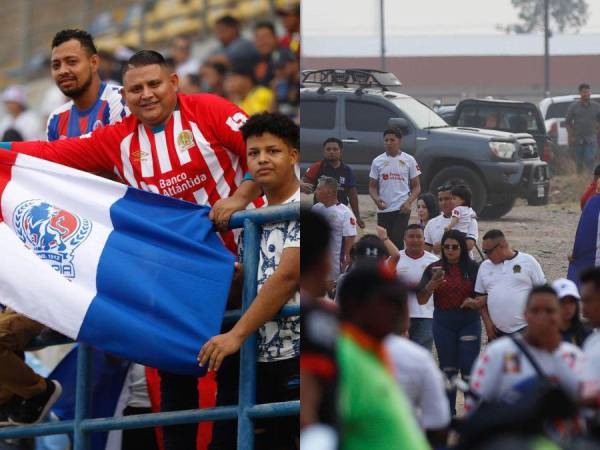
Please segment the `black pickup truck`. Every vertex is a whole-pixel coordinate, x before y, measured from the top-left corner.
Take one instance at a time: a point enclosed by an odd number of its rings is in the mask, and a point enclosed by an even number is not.
[[[536,141],[527,133],[518,134],[467,127],[451,127],[431,109],[417,100],[399,92],[401,84],[393,74],[374,70],[350,69],[303,70],[301,93],[301,166],[304,170],[312,163],[322,158],[322,142],[329,137],[337,137],[344,142],[343,160],[355,170],[359,191],[367,194],[370,165],[373,159],[383,152],[383,130],[389,126],[400,128],[404,134],[401,149],[417,158],[422,171],[421,180],[422,189],[434,192],[436,188],[451,181],[460,180],[471,188],[473,195],[473,207],[482,217],[495,218],[508,213],[518,197],[526,198],[530,204],[547,204],[549,185],[548,166],[538,157]]]

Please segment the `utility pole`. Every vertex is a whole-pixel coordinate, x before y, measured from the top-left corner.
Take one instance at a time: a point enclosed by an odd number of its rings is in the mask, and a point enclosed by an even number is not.
[[[382,71],[386,71],[385,48],[385,40],[384,17],[384,0],[380,0],[380,40],[380,67]]]
[[[550,36],[549,21],[549,0],[544,0],[544,97],[550,97],[550,69],[549,40]]]

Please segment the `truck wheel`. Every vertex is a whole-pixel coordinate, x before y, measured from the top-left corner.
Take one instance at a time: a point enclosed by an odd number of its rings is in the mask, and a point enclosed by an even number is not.
[[[460,166],[450,166],[437,173],[433,178],[428,188],[434,195],[438,187],[449,183],[466,185],[472,191],[472,197],[471,206],[475,212],[479,215],[487,203],[487,190],[485,185],[479,176],[473,170]]]
[[[480,217],[484,219],[498,219],[503,216],[510,212],[514,205],[516,199],[513,199],[506,202],[489,205],[484,208],[481,212]]]

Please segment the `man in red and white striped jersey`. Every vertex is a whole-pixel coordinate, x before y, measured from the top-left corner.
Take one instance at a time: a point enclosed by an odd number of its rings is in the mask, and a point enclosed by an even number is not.
[[[185,95],[177,93],[178,79],[161,55],[155,51],[143,50],[132,56],[124,70],[124,87],[122,93],[132,114],[118,123],[100,128],[80,137],[47,142],[39,141],[4,143],[0,146],[89,172],[114,171],[127,185],[213,207],[211,217],[220,229],[225,229],[233,212],[244,208],[254,199],[256,207],[261,205],[260,190],[254,180],[243,181],[247,169],[245,144],[239,129],[248,118],[238,107],[223,98],[208,94]],[[161,401],[163,410],[194,409],[198,407],[195,379],[161,372]],[[165,450],[190,450],[195,448],[196,424],[165,427]],[[223,231],[221,235],[229,248],[235,251],[235,241],[231,231]]]
[[[132,114],[119,123],[97,129],[81,137],[50,142],[13,142],[10,148],[14,151],[24,153],[89,172],[113,171],[127,184],[142,189],[213,207],[212,218],[220,229],[226,228],[231,213],[244,208],[261,193],[253,181],[243,181],[247,169],[245,147],[239,128],[248,118],[238,107],[223,98],[209,94],[177,95],[178,79],[159,53],[145,49],[132,56],[125,68],[123,95]],[[235,243],[231,232],[222,233],[226,245],[234,250]]]

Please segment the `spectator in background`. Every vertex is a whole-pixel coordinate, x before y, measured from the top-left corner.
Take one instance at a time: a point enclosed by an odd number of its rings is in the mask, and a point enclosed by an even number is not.
[[[207,62],[224,64],[227,67],[235,66],[242,67],[248,70],[252,69],[259,59],[259,55],[253,43],[241,36],[239,20],[230,15],[225,15],[217,20],[215,24],[215,35],[222,46],[212,53]]]
[[[579,101],[574,101],[569,107],[566,114],[565,121],[567,128],[569,146],[575,150],[575,156],[578,174],[584,172],[588,173],[591,171],[597,156],[598,123],[600,122],[600,104],[591,101],[591,94],[590,85],[586,83],[581,83],[578,88],[580,99]]]
[[[234,67],[225,78],[224,86],[227,98],[231,101],[239,106],[244,112],[250,116],[254,114],[269,111],[273,103],[274,94],[272,90],[266,87],[257,85],[254,76],[253,71],[243,67]]]
[[[410,324],[408,329],[409,339],[431,352],[433,345],[433,314],[434,308],[432,295],[423,305],[418,302],[415,291],[421,280],[424,272],[429,264],[438,261],[438,257],[424,250],[424,239],[423,230],[419,224],[409,224],[404,236],[405,249],[400,252],[400,258],[396,267],[397,275],[406,286],[410,289],[408,293],[408,301]]]
[[[481,339],[481,321],[479,312],[474,304],[473,294],[479,266],[470,257],[463,233],[456,230],[448,230],[442,237],[442,250],[440,260],[430,264],[424,271],[417,293],[417,302],[422,305],[427,303],[432,294],[434,306],[433,317],[433,333],[440,367],[449,380],[460,374],[463,379],[468,381],[472,366],[480,351]],[[456,414],[456,390],[454,389],[448,394],[452,416]]]
[[[437,204],[436,198],[431,193],[427,192],[419,195],[417,202],[417,213],[419,220],[420,225],[424,230],[429,220],[439,215],[439,210]]]
[[[313,211],[322,214],[327,220],[331,227],[332,231],[330,251],[331,265],[331,271],[328,279],[334,282],[346,268],[350,262],[350,250],[354,244],[356,233],[356,220],[350,209],[337,201],[337,189],[338,185],[335,179],[328,177],[322,177],[319,181],[317,186],[316,195],[319,202],[313,206]]]
[[[297,59],[300,57],[300,3],[296,3],[295,5],[278,8],[276,11],[277,16],[279,17],[287,33],[279,40],[279,46],[283,48],[287,48],[293,52]]]
[[[364,228],[365,225],[360,216],[358,197],[354,174],[351,168],[342,161],[341,156],[343,145],[342,141],[336,138],[332,137],[326,139],[323,144],[323,160],[317,162],[311,165],[307,170],[302,180],[302,190],[306,193],[312,193],[315,189],[318,183],[319,179],[323,176],[334,178],[338,183],[338,190],[337,197],[339,202],[347,206],[349,203],[360,228]]]
[[[300,86],[300,71],[298,59],[288,52],[280,52],[278,51],[273,53],[272,59],[275,71],[275,77],[271,83],[271,88],[275,94],[274,103],[272,109],[288,116],[294,120],[298,117],[299,112],[300,98],[299,92]]]
[[[399,323],[406,310],[406,293],[402,285],[393,272],[380,263],[367,261],[359,264],[346,276],[339,293],[340,311],[340,335],[337,341],[336,360],[338,364],[339,394],[338,406],[340,426],[340,448],[347,450],[382,449],[405,449],[417,450],[430,448],[412,413],[411,405],[393,377],[393,368],[389,362],[389,356],[383,342],[387,335],[398,329]]]
[[[600,164],[595,166],[593,174],[593,179],[581,197],[580,202],[581,210],[583,210],[588,200],[592,197],[597,194],[600,187],[598,181],[600,178]]]
[[[386,228],[393,243],[400,249],[404,248],[403,238],[410,216],[412,204],[419,195],[421,190],[419,178],[420,172],[417,162],[411,155],[401,151],[402,132],[395,129],[386,129],[383,133],[385,152],[376,157],[372,162],[369,177],[369,193],[378,209],[377,216],[377,224]]]
[[[112,53],[105,50],[98,50],[99,64],[97,70],[99,76],[103,80],[110,84],[120,85],[122,83],[121,70],[121,64],[117,61]]]
[[[563,278],[553,281],[552,286],[558,296],[560,303],[560,312],[561,318],[560,329],[563,341],[582,347],[584,341],[591,334],[592,330],[587,323],[582,322],[579,305],[580,295],[576,285],[573,281]]]
[[[199,75],[190,73],[181,77],[180,78],[179,88],[178,91],[184,94],[193,94],[201,92],[201,79]]]
[[[190,74],[198,74],[200,64],[198,60],[192,57],[191,50],[191,40],[188,38],[179,36],[173,39],[170,48],[170,56],[174,63],[175,71],[180,78]]]
[[[501,230],[491,229],[483,236],[482,251],[488,258],[481,264],[476,281],[475,290],[480,297],[479,303],[482,308],[482,316],[489,341],[504,335],[512,335],[524,331],[527,325],[526,321],[523,315],[528,296],[532,288],[546,283],[545,276],[539,263],[534,257],[526,253],[513,250]]]
[[[206,62],[200,67],[201,87],[201,92],[210,93],[224,97],[225,97],[224,84],[225,77],[227,72],[227,68],[224,64],[216,62]]]
[[[27,107],[27,102],[24,86],[13,85],[6,88],[2,94],[1,98],[4,104],[7,113],[0,121],[0,140],[5,141],[12,141],[35,140],[43,138],[43,128],[41,118],[33,111]]]
[[[274,25],[270,22],[259,22],[255,27],[255,37],[254,42],[260,56],[259,60],[255,67],[255,77],[259,85],[265,86],[269,86],[275,75],[275,60],[279,58],[274,57],[275,52],[284,52],[290,54],[290,49],[278,48],[278,41]]]

